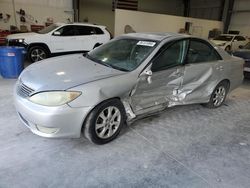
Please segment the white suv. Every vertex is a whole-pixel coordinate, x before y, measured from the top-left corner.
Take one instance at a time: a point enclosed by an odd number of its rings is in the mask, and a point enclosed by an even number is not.
[[[239,35],[227,34],[222,34],[217,37],[211,40],[214,43],[222,48],[227,51],[234,51],[241,47],[242,46],[244,46],[249,42],[247,38],[244,37]]]
[[[107,29],[103,26],[90,24],[77,23],[67,24],[61,23],[57,23],[49,26],[41,30],[37,33],[26,33],[9,35],[6,40],[6,44],[10,46],[24,46],[27,50],[27,54],[30,61],[33,62],[41,60],[49,57],[54,55],[58,55],[68,53],[83,52],[89,51],[98,46],[109,41],[111,36]]]

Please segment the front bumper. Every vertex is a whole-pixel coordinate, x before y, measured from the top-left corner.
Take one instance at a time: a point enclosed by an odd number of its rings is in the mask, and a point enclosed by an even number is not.
[[[14,91],[14,98],[16,109],[20,119],[32,132],[40,136],[46,137],[63,138],[67,137],[68,138],[79,138],[81,135],[81,131],[84,120],[88,113],[92,109],[89,107],[73,108],[67,105],[60,106],[56,107],[48,107],[35,104],[31,102],[26,98],[21,97]]]

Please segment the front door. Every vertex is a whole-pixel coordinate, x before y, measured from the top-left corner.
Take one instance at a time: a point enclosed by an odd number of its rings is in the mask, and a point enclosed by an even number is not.
[[[76,33],[75,30],[74,26],[70,25],[66,25],[58,29],[56,32],[61,33],[57,35],[52,34],[51,38],[50,47],[52,53],[69,52],[75,51],[79,51],[82,49],[81,42],[80,42],[75,34]]]
[[[159,51],[153,59],[151,67],[152,76],[140,76],[136,87],[131,94],[131,102],[134,113],[137,115],[161,109],[168,105],[169,101],[175,100],[174,97],[178,90],[181,84],[184,68],[182,64],[184,61],[188,45],[188,40],[180,40],[171,43],[165,44]]]

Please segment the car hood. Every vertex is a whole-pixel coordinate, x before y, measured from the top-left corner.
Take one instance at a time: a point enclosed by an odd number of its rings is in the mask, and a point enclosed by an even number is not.
[[[240,57],[244,59],[250,59],[250,50],[246,49],[241,49],[236,51],[232,54],[235,56]]]
[[[7,36],[7,39],[25,39],[27,37],[35,36],[40,35],[40,34],[32,32],[28,32],[30,33],[24,33],[16,34],[12,34]]]
[[[22,73],[18,79],[24,84],[37,92],[41,91],[56,90],[65,90],[79,85],[97,80],[106,78],[118,75],[125,74],[124,72],[111,68],[105,66],[94,62],[86,58],[81,54],[76,54],[72,55],[69,55],[52,58],[47,59],[33,64],[26,68]]]
[[[225,43],[228,43],[230,41],[226,41],[216,40],[211,40],[214,44],[219,45],[221,45]]]

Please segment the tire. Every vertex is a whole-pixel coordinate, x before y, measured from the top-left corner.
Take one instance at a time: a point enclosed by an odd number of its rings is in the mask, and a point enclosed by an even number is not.
[[[29,59],[32,63],[35,62],[45,59],[49,57],[49,53],[48,52],[44,47],[40,46],[34,46],[30,48],[28,52],[28,57]]]
[[[228,91],[229,87],[229,83],[227,81],[223,81],[219,83],[216,87],[212,93],[210,97],[210,99],[208,103],[204,104],[205,107],[210,108],[217,108],[221,106],[224,102],[226,98]]]
[[[231,47],[228,45],[227,47],[226,45],[225,51],[230,52],[231,51]]]
[[[112,99],[104,102],[95,107],[90,113],[86,119],[84,124],[83,131],[84,135],[87,139],[93,143],[101,145],[101,144],[105,144],[113,140],[117,137],[121,130],[125,122],[125,112],[123,104],[117,99]]]

